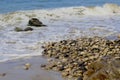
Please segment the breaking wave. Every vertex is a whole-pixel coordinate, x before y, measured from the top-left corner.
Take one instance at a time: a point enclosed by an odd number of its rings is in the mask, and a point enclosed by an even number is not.
[[[120,6],[119,6],[115,4],[106,4],[101,7],[98,6],[94,7],[84,7],[83,14],[88,15],[107,15],[120,14]]]
[[[26,23],[27,20],[28,22],[28,19],[32,17],[36,17],[42,19],[46,19],[44,18],[51,19],[56,19],[57,21],[58,17],[60,19],[68,18],[66,19],[80,16],[104,16],[108,15],[106,16],[113,15],[120,15],[120,6],[119,6],[115,4],[104,4],[103,6],[87,7],[82,6],[78,7],[72,7],[62,8],[50,9],[46,10],[48,9],[42,10],[34,10],[22,11],[12,12],[14,13],[2,14],[0,16],[0,24],[7,24],[5,23],[9,24],[14,25],[22,22],[24,25],[24,21]]]
[[[115,4],[106,4],[102,6],[88,7],[81,6],[79,7],[70,7],[62,8],[50,9],[34,10],[20,11],[4,14],[0,14],[0,45],[3,45],[1,46],[0,47],[0,61],[5,59],[8,60],[14,58],[22,57],[26,56],[30,56],[41,55],[41,47],[42,43],[53,40],[57,40],[74,37],[87,35],[92,35],[92,33],[96,35],[107,35],[112,34],[117,32],[113,30],[118,30],[120,21],[120,17],[118,17],[120,14],[120,6],[119,6]],[[43,22],[45,24],[49,26],[49,27],[42,28],[38,28],[32,27],[35,29],[31,32],[15,32],[14,29],[15,27],[19,27],[24,28],[26,27],[29,19],[34,17],[37,18]],[[113,18],[109,18],[110,15],[110,17],[113,16]],[[90,31],[91,31],[91,33],[87,33]],[[104,17],[108,16],[107,18]],[[117,18],[116,16],[117,14]]]

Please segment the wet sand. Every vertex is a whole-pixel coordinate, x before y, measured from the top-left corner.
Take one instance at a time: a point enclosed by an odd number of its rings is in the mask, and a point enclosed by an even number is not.
[[[46,59],[42,58],[44,57],[38,56],[40,57],[35,57],[24,59],[13,60],[5,62],[1,62],[0,64],[0,80],[17,80],[15,79],[20,80],[65,80],[61,77],[60,73],[55,72],[51,71],[49,71],[41,69],[40,65],[46,63]],[[30,69],[29,70],[25,70],[24,67],[24,66],[26,63],[30,63],[31,65]],[[4,73],[6,74],[3,76],[1,76],[1,74],[5,74]]]

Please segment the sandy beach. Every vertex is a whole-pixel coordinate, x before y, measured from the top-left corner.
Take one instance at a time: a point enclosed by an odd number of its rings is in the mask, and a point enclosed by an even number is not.
[[[5,62],[1,62],[0,65],[0,80],[17,80],[15,79],[22,80],[64,80],[60,75],[59,73],[45,70],[41,69],[40,65],[47,62],[46,61],[44,58],[43,58],[39,56],[40,57],[35,57],[24,59],[13,60]],[[24,67],[24,65],[27,63],[31,64],[31,68],[30,66],[29,70],[25,70]],[[4,76],[1,75],[4,74]]]

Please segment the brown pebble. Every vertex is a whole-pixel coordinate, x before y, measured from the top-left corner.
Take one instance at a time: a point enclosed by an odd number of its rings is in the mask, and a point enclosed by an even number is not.
[[[31,64],[30,63],[26,63],[24,66],[25,71],[26,70],[29,70],[31,66]]]
[[[47,66],[43,64],[42,63],[41,68],[45,68]]]
[[[69,76],[69,72],[62,72],[62,76],[64,77]]]

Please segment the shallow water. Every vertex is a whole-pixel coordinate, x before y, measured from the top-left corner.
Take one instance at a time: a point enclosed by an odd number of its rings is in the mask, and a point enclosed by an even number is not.
[[[105,1],[101,0],[97,2],[95,1],[82,1],[77,0],[76,2],[66,0],[62,0],[56,1],[58,0],[46,1],[48,0],[42,1],[43,0],[33,1],[26,0],[22,1],[18,0],[13,0],[13,3],[11,0],[7,0],[11,2],[6,6],[3,7],[2,5],[4,5],[8,2],[5,0],[2,2],[1,0],[0,5],[1,13],[0,16],[0,46],[0,61],[4,61],[16,58],[19,58],[28,56],[32,56],[41,55],[42,50],[40,46],[44,44],[44,42],[54,41],[58,41],[64,39],[80,37],[87,36],[100,36],[104,37],[113,36],[119,34],[120,30],[119,31],[120,15],[120,6],[118,6],[120,1],[110,1],[113,3],[117,3],[118,5],[114,4],[103,4],[107,2],[107,0]],[[35,27],[31,27],[35,30],[32,31],[24,32],[15,32],[14,29],[15,27],[19,27],[23,28],[27,27],[28,20],[33,17],[40,19],[45,25],[46,23],[47,27],[41,27],[39,28]],[[41,5],[41,4],[45,6],[40,7],[36,4]],[[86,7],[88,6],[94,6],[92,7]]]

